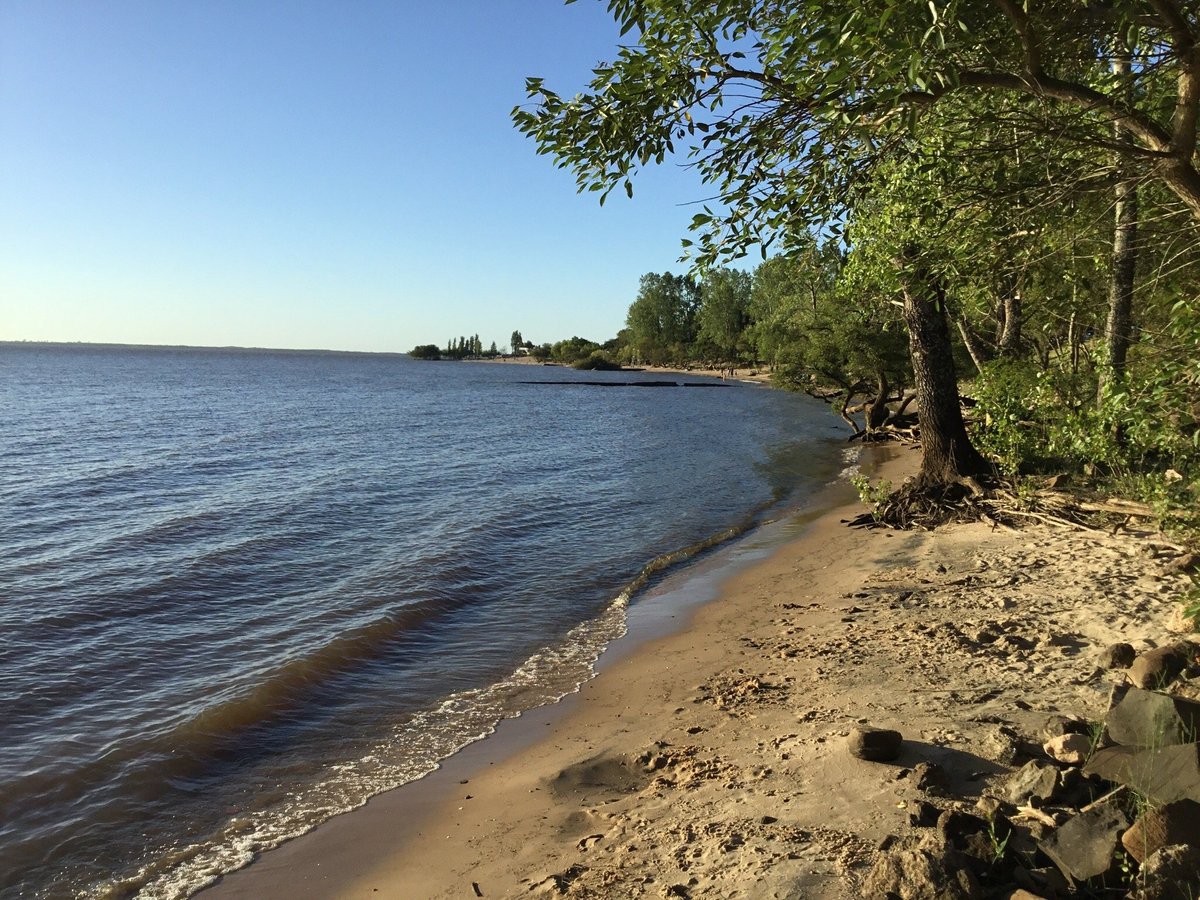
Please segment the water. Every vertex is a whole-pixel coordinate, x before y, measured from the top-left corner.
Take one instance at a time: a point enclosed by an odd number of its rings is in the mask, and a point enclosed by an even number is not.
[[[744,525],[773,504],[796,503],[837,471],[840,436],[826,410],[810,400],[754,386],[644,388],[522,383],[531,380],[631,380],[636,375],[510,365],[416,362],[400,356],[278,352],[0,345],[0,897],[183,897],[263,850],[389,788],[422,776],[453,751],[490,732],[501,718],[558,698],[588,679],[599,651],[625,630],[625,605],[645,575]]]

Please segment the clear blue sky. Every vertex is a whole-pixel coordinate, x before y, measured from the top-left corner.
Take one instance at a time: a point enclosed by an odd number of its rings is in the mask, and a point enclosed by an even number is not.
[[[633,201],[614,194],[603,208],[513,129],[508,116],[530,74],[568,95],[583,87],[594,62],[612,58],[619,35],[600,0],[476,0],[356,2],[5,0],[0,5],[0,339],[325,348],[394,351],[468,332],[504,345],[515,327],[536,342],[578,334],[602,341],[616,333],[644,271],[681,271],[679,242],[703,192],[692,172],[668,165],[639,177]]]

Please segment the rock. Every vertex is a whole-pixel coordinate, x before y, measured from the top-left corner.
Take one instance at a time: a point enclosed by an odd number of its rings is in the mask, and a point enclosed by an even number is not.
[[[850,731],[848,747],[850,753],[857,758],[870,761],[883,762],[892,761],[899,756],[903,741],[901,732],[864,726],[857,726]]]
[[[1088,734],[1092,728],[1089,723],[1078,718],[1055,715],[1048,718],[1043,725],[1039,733],[1043,741],[1045,741],[1068,734]]]
[[[1127,785],[1156,803],[1166,804],[1185,799],[1200,801],[1200,744],[1194,743],[1153,748],[1112,747],[1095,753],[1083,770],[1085,775],[1099,777],[1110,782]]]
[[[917,790],[934,794],[940,793],[947,785],[948,781],[945,770],[938,763],[925,761],[918,764],[912,769],[912,782]]]
[[[1137,751],[1130,762],[1129,786],[1160,804],[1166,804],[1183,799],[1191,799],[1200,802],[1200,744],[1193,743]]]
[[[955,846],[964,836],[988,831],[989,823],[979,816],[953,809],[948,809],[941,813],[937,822],[937,830],[945,842]]]
[[[894,850],[878,856],[862,885],[862,895],[866,898],[898,898],[902,900],[978,900],[982,895],[979,883],[962,858],[951,849],[939,851],[927,848]]]
[[[1096,777],[1115,784],[1129,784],[1131,777],[1133,760],[1137,753],[1136,748],[1121,746],[1100,749],[1092,755],[1083,769],[1083,775],[1090,777]]]
[[[1008,895],[1007,900],[1045,900],[1041,895],[1035,894],[1022,888],[1019,888]]]
[[[1085,806],[1096,798],[1103,791],[1097,789],[1101,786],[1097,784],[1089,777],[1085,775],[1079,767],[1069,767],[1061,771],[1060,780],[1060,788],[1054,795],[1052,802],[1059,805],[1078,808]]]
[[[936,805],[924,800],[918,800],[909,814],[909,822],[913,827],[926,828],[933,827],[937,824],[942,811]]]
[[[1122,844],[1128,853],[1140,864],[1148,857],[1167,846],[1182,844],[1200,848],[1200,803],[1190,799],[1184,799],[1156,808],[1147,809],[1122,837]]]
[[[1181,845],[1163,848],[1147,858],[1143,864],[1138,877],[1139,889],[1130,896],[1136,900],[1193,900],[1200,895],[1200,848]]]
[[[1017,807],[1026,804],[1034,806],[1041,806],[1050,801],[1061,787],[1061,776],[1059,770],[1051,764],[1033,759],[1010,777],[1005,786],[1005,799]]]
[[[1142,747],[1156,747],[1186,743],[1200,738],[1200,703],[1149,691],[1134,688],[1129,690],[1121,701],[1109,711],[1106,724],[1109,737],[1118,744]]]
[[[1129,678],[1136,687],[1144,689],[1155,689],[1164,687],[1185,671],[1193,652],[1189,644],[1174,644],[1168,646],[1147,651],[1138,656],[1128,671]]]
[[[1099,665],[1106,669],[1128,669],[1136,659],[1136,652],[1130,643],[1114,643],[1103,649],[1099,657]]]
[[[1200,630],[1196,616],[1188,614],[1182,603],[1174,604],[1165,624],[1168,631],[1179,634],[1189,634]]]
[[[1086,761],[1092,750],[1093,742],[1089,737],[1081,734],[1065,734],[1047,741],[1043,746],[1044,752],[1053,759],[1064,764],[1075,766],[1081,765]]]
[[[1070,879],[1085,880],[1105,874],[1113,867],[1115,853],[1120,835],[1130,824],[1122,811],[1114,803],[1103,803],[1086,812],[1082,812],[1068,820],[1049,837],[1038,844],[1039,849]]]
[[[987,730],[981,741],[981,755],[1009,766],[1014,763],[1019,754],[1022,742],[1014,730],[1004,725],[994,725]]]
[[[987,822],[994,822],[1001,817],[1009,817],[1016,812],[1015,808],[1000,799],[989,796],[983,796],[978,799],[975,805],[975,811],[978,816]]]
[[[1035,886],[1035,890],[1039,893],[1052,897],[1060,896],[1068,893],[1071,889],[1070,881],[1056,867],[1050,866],[1042,868],[1035,868],[1029,871],[1029,875]]]

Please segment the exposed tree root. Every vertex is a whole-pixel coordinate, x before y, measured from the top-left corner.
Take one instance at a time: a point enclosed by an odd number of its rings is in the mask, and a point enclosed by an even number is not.
[[[1134,521],[1154,519],[1153,511],[1144,504],[1116,499],[1085,499],[1052,489],[1027,490],[1005,480],[964,478],[956,481],[920,487],[910,482],[877,503],[871,512],[865,513],[848,522],[853,527],[931,530],[947,523],[984,521],[996,528],[1014,529],[1035,521],[1059,527],[1102,533],[1113,533]]]

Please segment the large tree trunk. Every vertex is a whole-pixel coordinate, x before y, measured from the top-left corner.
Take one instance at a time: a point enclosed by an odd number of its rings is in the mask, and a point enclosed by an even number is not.
[[[906,270],[901,273],[904,316],[908,330],[918,408],[922,457],[917,483],[922,486],[958,481],[962,478],[987,473],[991,468],[970,441],[961,412],[956,372],[953,359],[944,288],[938,279],[917,261],[915,251],[908,251],[903,261]]]

